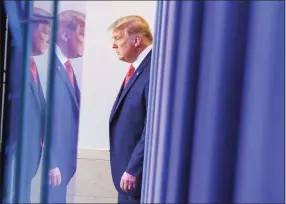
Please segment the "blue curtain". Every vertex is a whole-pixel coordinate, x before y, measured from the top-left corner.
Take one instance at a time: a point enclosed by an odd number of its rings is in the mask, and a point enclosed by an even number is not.
[[[29,145],[29,141],[23,138],[23,134],[26,130],[26,124],[29,123],[29,111],[27,107],[29,100],[26,96],[26,92],[29,87],[27,81],[29,62],[29,58],[31,51],[31,39],[29,38],[30,34],[30,25],[21,23],[21,20],[31,18],[32,13],[33,3],[25,1],[4,1],[5,9],[8,17],[9,27],[12,38],[12,44],[8,53],[10,61],[9,73],[6,80],[9,85],[7,90],[8,94],[8,100],[5,102],[8,115],[5,122],[6,129],[4,139],[5,137],[5,158],[4,181],[2,182],[4,191],[4,197],[3,202],[16,202],[21,196],[22,189],[25,188],[23,180],[25,180],[24,174],[26,173],[27,166],[29,166],[29,161],[27,161],[25,151]],[[17,140],[15,136],[15,135],[17,135]]]
[[[147,133],[144,166],[142,203],[219,203],[284,203],[284,47],[284,1],[158,1],[152,70],[150,85],[150,103],[148,113]]]
[[[25,2],[20,0],[18,1],[11,1],[5,0],[4,3],[6,13],[8,17],[9,23],[9,27],[13,42],[13,46],[14,45],[16,49],[21,50],[23,49],[23,33],[24,27],[22,23],[21,25],[20,19],[24,17],[24,11],[23,7]]]
[[[6,0],[4,4],[8,19],[10,32],[12,37],[12,45],[9,50],[10,59],[9,74],[7,79],[8,83],[8,101],[6,101],[8,109],[8,116],[5,120],[6,130],[5,138],[6,142],[5,147],[5,158],[4,181],[2,182],[3,194],[2,203],[17,203],[28,199],[25,198],[27,190],[27,179],[24,175],[29,175],[28,168],[32,163],[27,150],[31,149],[33,138],[31,132],[29,132],[32,123],[33,126],[35,122],[30,120],[31,106],[31,98],[26,94],[31,87],[29,82],[31,47],[31,29],[32,23],[40,22],[48,18],[44,16],[34,16],[33,11],[33,1],[10,1]],[[46,135],[50,135],[49,128],[51,124],[51,119],[50,108],[52,104],[49,99],[53,88],[53,83],[49,83],[51,85],[48,89],[48,98],[47,130]],[[47,19],[54,20],[52,31],[52,36],[51,40],[52,44],[50,52],[54,54],[57,25],[57,18],[56,15]],[[55,65],[54,55],[51,55],[49,62],[49,81],[53,81],[53,73],[54,69],[50,69]],[[45,185],[41,190],[41,203],[46,203],[47,191]],[[48,168],[46,168],[46,162],[43,162],[42,177],[46,180]],[[58,5],[58,0],[53,0],[53,13],[57,13]],[[49,137],[46,137],[46,146],[49,147]],[[45,154],[48,154],[50,148],[45,148]]]

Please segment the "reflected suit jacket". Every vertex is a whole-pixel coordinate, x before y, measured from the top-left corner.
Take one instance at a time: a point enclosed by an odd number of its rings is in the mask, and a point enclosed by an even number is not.
[[[60,61],[56,55],[55,58],[55,63],[53,80],[49,84],[50,87],[53,82],[52,96],[53,94],[52,100],[51,113],[52,121],[50,129],[50,153],[49,170],[57,167],[60,169],[62,177],[62,182],[65,186],[69,182],[76,170],[77,162],[77,154],[78,132],[79,119],[80,103],[80,91],[74,74],[75,88],[73,88],[69,79],[64,65]]]
[[[139,196],[141,191],[141,184],[143,165],[145,138],[145,130],[147,110],[148,98],[149,83],[151,59],[151,50],[131,77],[126,87],[123,89],[123,83],[115,102],[111,112],[109,123],[110,147],[110,157],[112,176],[114,184],[118,192],[123,194],[127,194],[121,190],[120,185],[120,181],[122,176],[125,171],[130,174],[137,177],[139,184],[136,190],[128,194],[129,195]]]
[[[20,132],[22,132],[22,137],[21,142],[22,146],[22,150],[20,154],[20,158],[22,162],[21,167],[21,174],[29,180],[35,175],[39,165],[42,149],[41,144],[44,136],[45,116],[45,101],[42,88],[38,74],[37,75],[38,86],[36,87],[32,74],[29,67],[27,67],[26,74],[26,92],[24,92],[24,97],[26,98],[26,102],[25,106],[22,106],[23,102],[21,100],[21,94],[23,94],[23,80],[24,70],[22,57],[22,53],[15,50],[14,57],[11,64],[10,71],[8,89],[8,101],[7,105],[8,111],[8,125],[7,137],[6,154],[15,154],[17,149],[19,152],[19,140]],[[20,117],[21,111],[24,111],[22,131],[20,125],[21,122]]]

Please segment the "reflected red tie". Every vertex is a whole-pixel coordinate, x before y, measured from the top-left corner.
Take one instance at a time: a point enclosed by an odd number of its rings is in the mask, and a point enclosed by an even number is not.
[[[30,69],[36,86],[36,88],[38,84],[37,77],[37,70],[35,62],[33,57],[31,55],[30,60]]]
[[[72,67],[70,60],[68,60],[65,64],[66,70],[68,75],[73,88],[74,88],[74,75]]]
[[[125,78],[124,87],[125,88],[128,82],[134,73],[135,72],[135,68],[134,68],[133,64],[131,64],[128,72]]]

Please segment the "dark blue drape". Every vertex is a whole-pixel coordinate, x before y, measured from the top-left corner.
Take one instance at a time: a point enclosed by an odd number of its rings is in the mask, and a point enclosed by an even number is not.
[[[52,33],[50,53],[54,53],[57,27],[57,18],[55,14],[53,17],[38,16],[34,16],[33,11],[33,1],[10,1],[6,0],[4,3],[9,23],[9,28],[11,32],[13,45],[11,48],[10,57],[11,62],[8,68],[9,72],[9,76],[7,80],[9,84],[8,92],[9,98],[7,103],[9,108],[8,115],[10,127],[7,128],[6,139],[8,144],[5,148],[6,152],[6,157],[4,173],[4,182],[2,182],[4,191],[3,202],[18,202],[24,200],[25,193],[24,193],[27,187],[27,179],[24,175],[29,175],[27,168],[32,162],[32,158],[29,158],[27,151],[31,146],[31,142],[33,133],[28,131],[31,124],[34,125],[33,120],[30,120],[31,106],[27,105],[31,103],[31,98],[27,94],[28,90],[31,88],[29,83],[31,47],[32,43],[31,32],[32,23],[39,22],[49,19],[53,21]],[[49,140],[51,120],[50,108],[52,104],[50,99],[51,92],[53,89],[53,83],[51,83],[48,89],[47,106],[47,119],[45,145],[45,155],[50,151],[49,144]],[[49,81],[53,81],[53,73],[54,69],[51,69],[55,64],[54,54],[50,56],[49,63]],[[46,203],[47,190],[45,186],[41,190],[41,202]],[[47,172],[48,170],[46,162],[43,162],[42,175],[43,179],[47,180]],[[53,0],[53,14],[57,13],[58,5],[58,0]],[[31,137],[23,137],[28,135]],[[16,97],[19,102],[16,102]],[[17,128],[17,131],[12,130]],[[16,142],[10,142],[14,140]],[[10,144],[16,144],[14,146]]]
[[[6,157],[4,174],[5,176],[3,184],[6,192],[4,194],[5,202],[17,202],[22,196],[22,192],[25,187],[24,183],[27,167],[30,165],[26,158],[26,154],[25,150],[29,145],[29,141],[23,138],[24,133],[29,122],[29,110],[27,106],[29,100],[26,95],[29,85],[27,80],[28,76],[29,58],[31,51],[31,37],[30,39],[31,32],[30,25],[21,23],[22,19],[28,19],[32,17],[32,13],[33,3],[25,1],[5,1],[4,3],[7,15],[13,43],[9,53],[11,62],[10,61],[9,74],[7,80],[9,85],[8,88],[8,101],[6,101],[9,110],[8,113],[9,122],[5,123],[7,131],[5,137],[7,146],[5,146],[5,159]],[[15,102],[14,98],[18,98],[22,102],[20,103]],[[18,142],[13,142],[14,138]],[[16,115],[18,117],[12,117]]]
[[[9,22],[9,28],[11,32],[10,32],[12,36],[12,39],[16,48],[16,49],[21,50],[23,49],[23,33],[24,27],[22,23],[21,25],[20,19],[23,18],[24,14],[23,9],[23,5],[24,1],[18,0],[20,1],[10,1],[6,0],[2,2],[4,2],[5,10],[7,14]]]
[[[150,85],[150,102],[148,116],[143,182],[142,199],[143,203],[160,203],[164,202],[173,203],[211,203],[215,202],[232,203],[283,203],[284,199],[284,56],[284,1],[207,1],[203,2],[195,1],[158,1],[152,71]]]

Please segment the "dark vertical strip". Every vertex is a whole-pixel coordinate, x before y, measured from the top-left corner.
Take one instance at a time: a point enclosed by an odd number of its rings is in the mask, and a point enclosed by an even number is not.
[[[16,204],[21,198],[21,192],[25,187],[25,183],[24,185],[23,178],[22,169],[26,169],[25,164],[27,163],[22,159],[26,159],[24,150],[27,145],[23,138],[25,130],[25,124],[29,122],[25,119],[28,114],[26,107],[30,100],[26,96],[27,88],[28,90],[28,85],[27,80],[30,63],[29,59],[31,51],[31,25],[26,22],[23,26],[23,40],[22,38],[23,49],[21,53],[22,55],[22,67],[23,69],[21,79],[21,95],[20,102],[21,100],[20,117],[20,126],[17,141],[17,147],[15,163],[15,180],[17,183],[15,190],[15,200]],[[24,8],[22,18],[28,19],[32,17],[33,5],[33,1],[25,1],[24,4]]]
[[[145,154],[144,159],[143,182],[142,195],[145,195],[141,198],[143,203],[147,203],[148,196],[152,194],[153,190],[151,183],[146,181],[153,179],[151,171],[152,161],[151,156],[155,154],[150,153],[155,149],[153,145],[153,137],[152,137],[154,118],[155,112],[152,110],[155,105],[155,96],[159,89],[154,88],[157,82],[158,72],[158,61],[154,60],[158,54],[160,42],[161,29],[160,25],[162,24],[162,17],[161,19],[162,11],[162,7],[163,1],[157,1],[156,11],[155,26],[155,31],[153,39],[152,57],[151,66],[150,76],[149,91],[149,98],[148,96],[149,102],[148,101],[147,119],[146,130],[150,130],[146,132]]]
[[[51,43],[50,58],[48,71],[47,102],[46,116],[45,133],[44,139],[45,143],[44,154],[45,159],[44,159],[42,171],[42,183],[46,183],[48,179],[48,173],[49,169],[48,169],[50,161],[50,137],[51,133],[50,133],[52,121],[52,115],[51,115],[53,107],[54,96],[53,92],[54,88],[54,82],[53,84],[54,79],[55,65],[56,60],[55,59],[55,53],[57,34],[57,24],[58,2],[59,1],[55,0],[53,4],[53,19],[52,26],[53,24],[52,30]],[[43,203],[47,203],[47,196],[48,192],[47,185],[42,185],[41,190],[41,197],[40,202]]]
[[[1,30],[0,37],[1,35],[0,50],[0,70],[1,74],[0,77],[4,80],[2,81],[1,79],[1,87],[0,94],[2,107],[1,108],[1,122],[0,120],[1,126],[1,149],[0,154],[1,152],[0,165],[1,170],[0,177],[0,201],[4,200],[3,199],[4,180],[5,162],[6,161],[5,154],[5,150],[6,142],[7,138],[5,132],[6,132],[6,128],[5,128],[8,121],[9,120],[6,120],[7,113],[7,109],[4,108],[5,102],[6,100],[7,102],[7,91],[6,91],[8,86],[7,82],[5,78],[7,79],[7,73],[6,68],[9,67],[9,55],[6,54],[10,51],[8,49],[9,39],[10,41],[8,30],[8,25],[7,27],[8,21],[7,16],[5,10],[3,0],[0,5],[0,19],[0,26]]]

